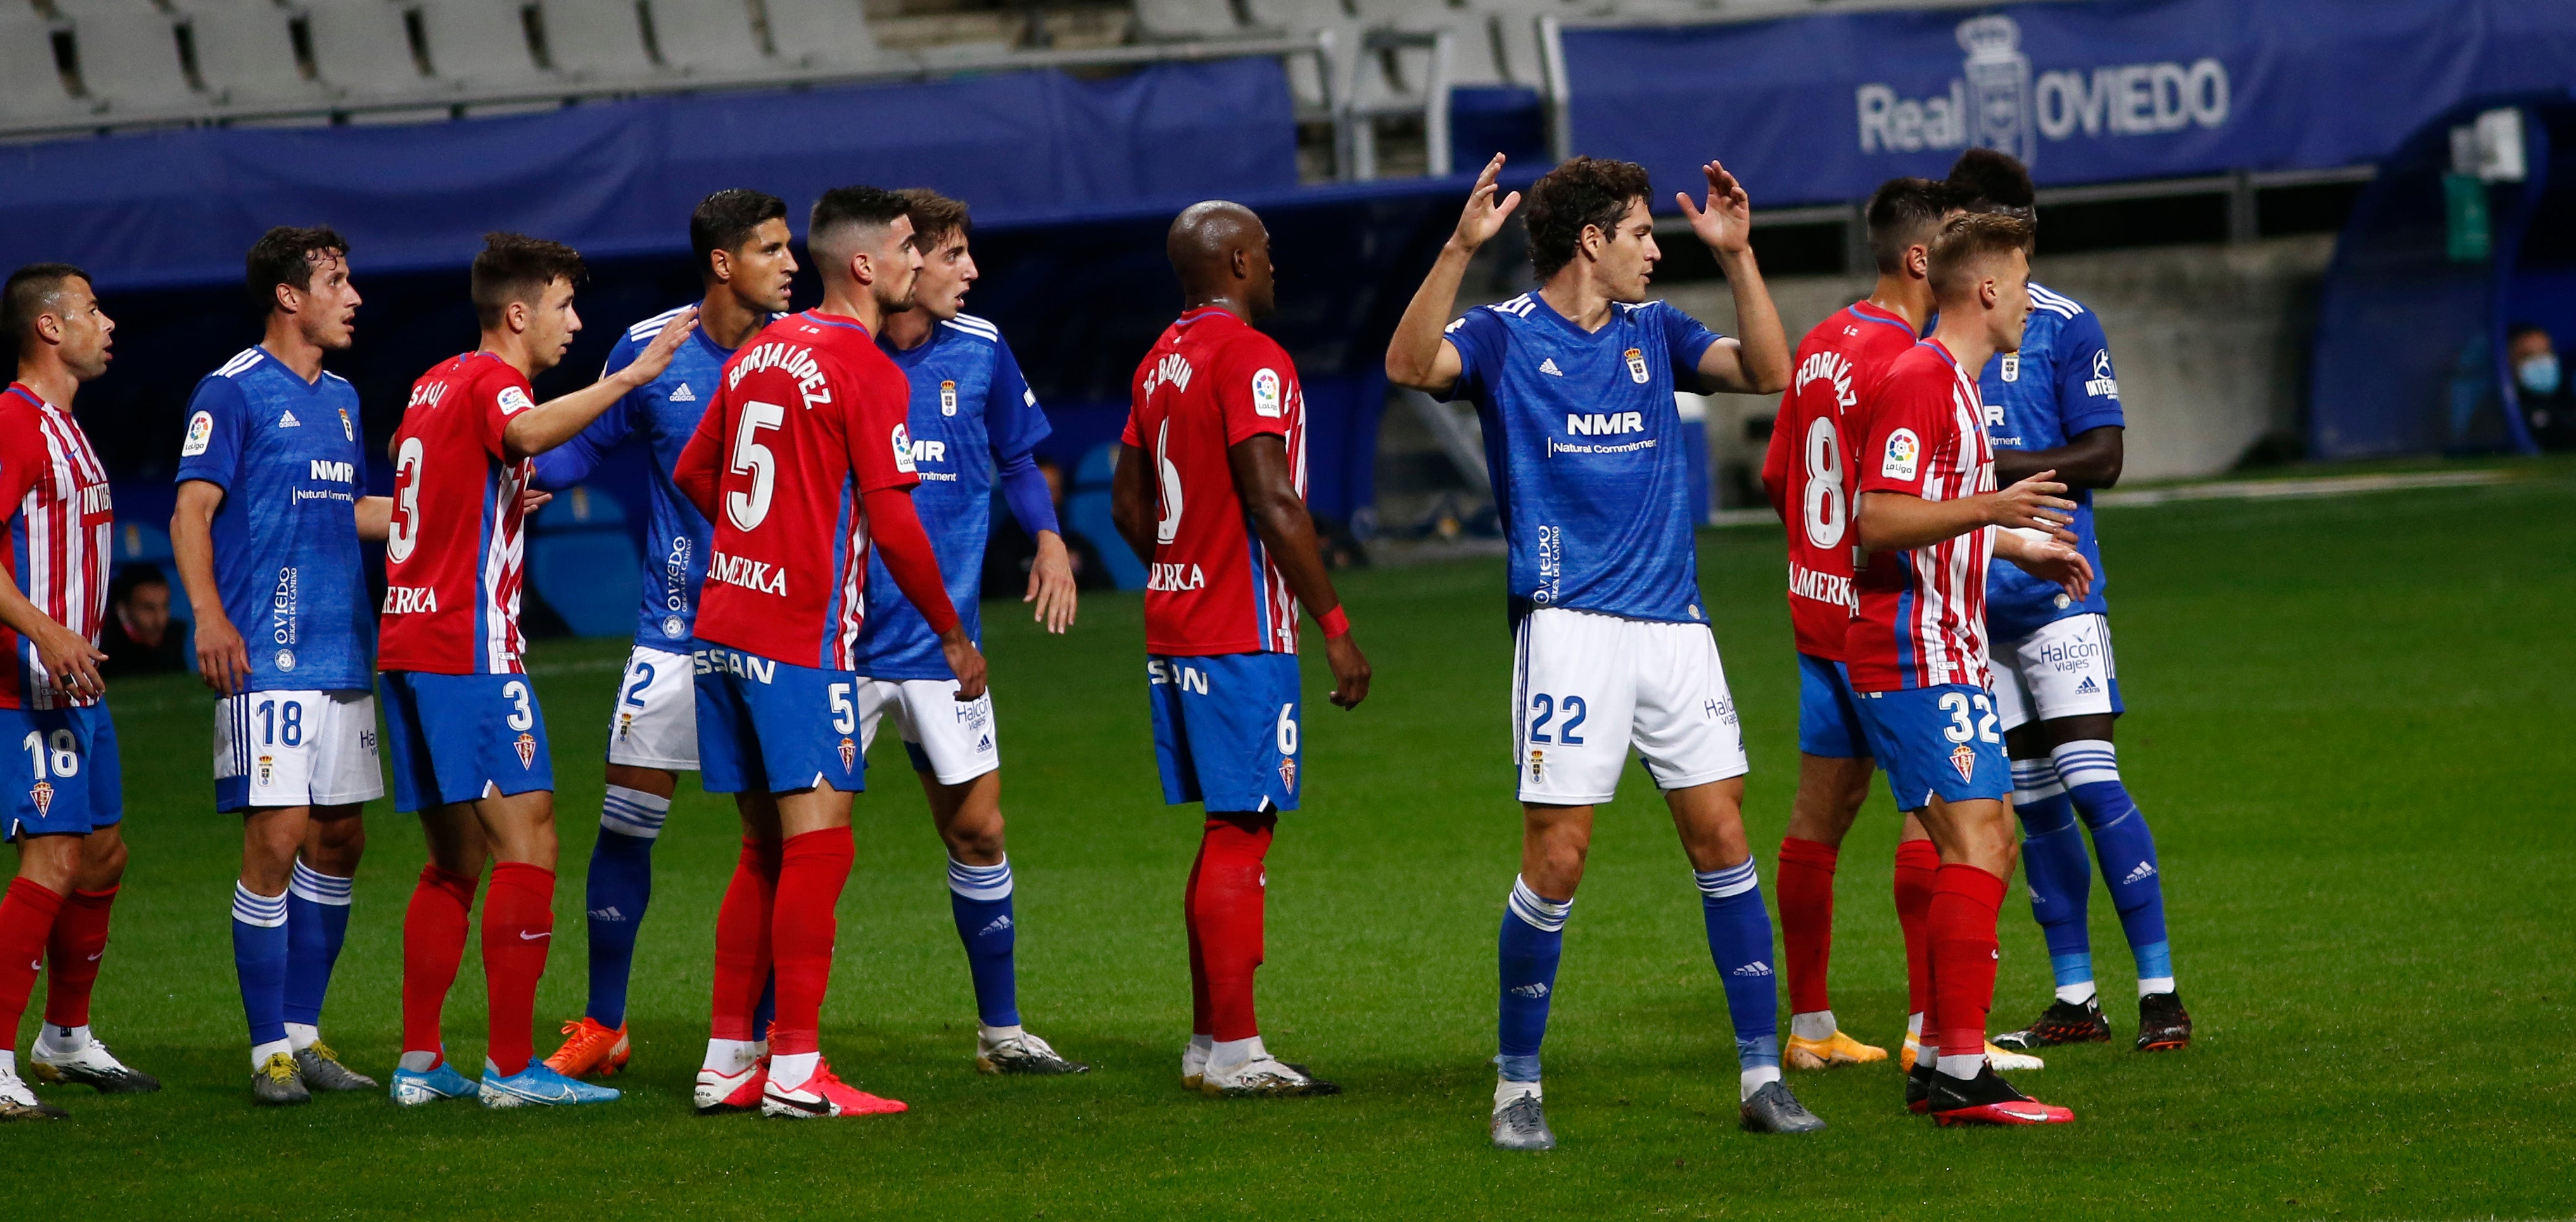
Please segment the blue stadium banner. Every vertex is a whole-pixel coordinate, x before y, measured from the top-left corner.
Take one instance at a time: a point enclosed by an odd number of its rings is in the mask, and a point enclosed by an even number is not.
[[[1645,163],[1665,195],[1696,180],[1698,163],[1718,157],[1744,178],[1758,205],[1855,201],[1891,175],[1942,175],[1959,150],[1975,144],[2003,149],[2028,162],[2042,185],[2108,182],[2228,172],[2330,168],[2375,161],[2429,117],[2468,96],[2576,85],[2576,4],[2505,0],[2108,0],[1807,16],[1709,26],[1568,29],[1563,40],[1574,151]]]

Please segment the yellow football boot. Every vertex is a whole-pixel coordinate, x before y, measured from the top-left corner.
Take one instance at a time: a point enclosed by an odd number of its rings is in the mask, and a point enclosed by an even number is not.
[[[1807,1040],[1792,1036],[1788,1039],[1785,1054],[1785,1064],[1791,1069],[1810,1070],[1845,1065],[1870,1063],[1885,1060],[1888,1054],[1884,1048],[1863,1044],[1838,1030],[1825,1040]]]

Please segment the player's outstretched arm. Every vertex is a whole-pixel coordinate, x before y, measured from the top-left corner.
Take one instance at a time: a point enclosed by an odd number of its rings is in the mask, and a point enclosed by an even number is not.
[[[2074,489],[2107,489],[2116,485],[2124,465],[2124,427],[2116,425],[2104,425],[2083,431],[2065,445],[2043,450],[2023,451],[1998,448],[1995,452],[1995,465],[1998,481],[2016,482],[2042,472],[2053,472],[2059,480]]]
[[[1155,550],[1155,537],[1151,524],[1153,516],[1147,460],[1139,447],[1122,444],[1114,466],[1112,511],[1114,523],[1121,536],[1141,563],[1152,564]]]
[[[1457,349],[1443,337],[1463,276],[1477,249],[1496,234],[1522,198],[1517,191],[1498,199],[1497,178],[1507,159],[1498,152],[1480,174],[1456,228],[1405,311],[1390,342],[1385,364],[1391,382],[1443,396],[1453,388],[1464,367]]]
[[[250,674],[246,643],[224,610],[214,573],[210,523],[220,507],[226,492],[213,482],[193,479],[180,483],[170,530],[174,557],[196,621],[195,640],[201,680],[216,693],[229,696],[241,690]],[[361,500],[361,532],[364,536],[364,502],[390,498],[371,498]],[[384,538],[382,516],[374,539]]]
[[[915,510],[908,486],[868,490],[863,498],[869,537],[902,593],[921,614],[940,641],[945,658],[960,684],[954,696],[963,703],[985,695],[987,680],[984,658],[966,633],[945,588],[934,550]]]
[[[2059,585],[2071,599],[2081,601],[2088,597],[2095,576],[2088,560],[2076,547],[2056,539],[2016,530],[2001,530],[1995,537],[1994,555],[2015,564],[2039,579]]]
[[[1364,656],[1350,637],[1348,621],[1321,555],[1311,516],[1297,489],[1282,436],[1262,432],[1229,447],[1229,465],[1239,495],[1257,533],[1296,596],[1324,628],[1327,659],[1335,677],[1334,704],[1345,709],[1355,708],[1367,696],[1372,674]]]
[[[679,346],[695,328],[696,307],[691,306],[674,316],[630,364],[580,390],[540,404],[511,418],[503,432],[504,456],[513,463],[541,454],[569,441],[630,392],[658,376],[666,367]]]
[[[1675,196],[1695,235],[1713,252],[1728,282],[1736,310],[1738,335],[1714,343],[1703,353],[1698,366],[1705,389],[1736,393],[1776,394],[1787,388],[1791,372],[1791,349],[1749,243],[1750,227],[1749,196],[1738,180],[1717,161],[1702,166],[1707,183],[1706,206],[1695,204],[1686,192]]]
[[[1884,490],[1865,491],[1859,497],[1854,521],[1864,548],[1871,552],[1905,550],[1931,545],[1987,526],[2040,529],[2071,544],[2075,539],[2063,529],[2075,505],[2059,496],[2066,486],[2049,481],[2054,472],[2045,472],[1998,492],[1943,501],[1929,501],[1909,494]]]

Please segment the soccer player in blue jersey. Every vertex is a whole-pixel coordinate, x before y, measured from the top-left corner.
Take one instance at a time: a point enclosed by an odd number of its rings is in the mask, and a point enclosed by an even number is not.
[[[1522,861],[1500,928],[1499,1079],[1490,1131],[1500,1149],[1549,1149],[1555,1144],[1541,1105],[1539,1054],[1567,921],[1588,849],[1595,805],[1610,801],[1632,745],[1669,806],[1703,900],[1707,936],[1736,1034],[1742,1124],[1753,1131],[1798,1132],[1824,1128],[1781,1082],[1772,933],[1739,813],[1747,762],[1741,730],[1700,594],[1676,389],[1777,395],[1789,383],[1790,350],[1749,246],[1749,197],[1718,162],[1705,165],[1706,207],[1677,197],[1694,235],[1714,253],[1732,292],[1743,337],[1724,338],[1646,292],[1659,253],[1643,167],[1576,157],[1539,178],[1529,193],[1530,255],[1542,288],[1447,321],[1466,266],[1521,201],[1518,192],[1497,201],[1500,155],[1486,166],[1454,232],[1399,324],[1385,364],[1393,382],[1477,405],[1510,550],[1509,595],[1515,634],[1514,759],[1525,816]]]
[[[327,227],[270,229],[247,253],[247,289],[265,312],[265,336],[197,383],[189,404],[170,534],[195,617],[201,679],[221,697],[213,730],[217,810],[243,817],[243,868],[232,899],[232,938],[244,1011],[250,1028],[253,1098],[264,1105],[303,1104],[314,1090],[373,1090],[379,1083],[344,1066],[319,1036],[319,1014],[348,923],[352,881],[364,846],[361,807],[384,794],[373,689],[375,629],[359,541],[386,537],[391,499],[364,495],[367,468],[358,393],[347,380],[322,368],[324,356],[351,347],[360,297],[351,280],[346,240]]]
[[[2176,992],[2155,845],[2146,821],[2121,780],[2112,737],[2122,707],[2104,597],[2107,575],[2098,576],[2082,600],[2011,565],[1991,567],[1986,601],[1997,709],[2006,731],[2033,913],[2044,931],[2056,984],[2055,999],[2027,1029],[1995,1037],[1997,1045],[2021,1050],[2112,1038],[2095,986],[2086,919],[2093,869],[2084,849],[2087,831],[2135,960],[2140,1018],[2136,1049],[2163,1052],[2188,1045],[2192,1023]],[[1999,354],[1984,367],[1980,381],[1999,482],[2007,484],[2052,469],[2076,504],[2070,528],[2096,575],[2103,572],[2092,507],[2092,490],[2115,485],[2123,464],[2124,416],[2107,342],[2098,316],[2074,300],[2032,282],[2032,307],[2020,352]],[[1948,181],[1969,208],[2035,220],[2033,188],[2025,167],[2000,151],[1973,148],[1955,163]]]
[[[904,190],[916,247],[923,256],[912,309],[888,315],[878,342],[910,382],[908,428],[912,460],[922,481],[912,493],[951,600],[969,637],[981,644],[977,608],[994,491],[1039,547],[1025,599],[1050,631],[1062,633],[1076,615],[1075,582],[1048,488],[1031,450],[1051,430],[1008,345],[991,322],[961,311],[979,273],[969,249],[971,221],[965,204],[926,189]],[[892,721],[922,785],[945,848],[953,919],[967,953],[979,1017],[976,1063],[981,1072],[1042,1075],[1087,1072],[1022,1027],[1016,998],[1014,881],[1005,848],[995,719],[990,694],[962,703],[938,637],[900,589],[880,554],[871,552],[866,618],[857,645],[857,708],[863,752],[883,720]]]
[[[567,444],[537,458],[537,487],[557,491],[586,478],[607,451],[632,440],[649,448],[653,473],[638,628],[609,725],[604,802],[586,882],[589,987],[584,1016],[564,1026],[565,1042],[545,1063],[570,1078],[615,1072],[630,1059],[626,1011],[633,952],[651,893],[651,855],[676,789],[678,772],[699,769],[690,645],[712,531],[708,521],[672,485],[671,471],[717,388],[719,372],[735,349],[788,308],[795,261],[783,200],[757,191],[730,188],[705,197],[691,215],[690,238],[705,292],[697,313],[697,328],[660,375],[631,391]],[[602,376],[624,369],[685,306],[634,323],[611,350]]]

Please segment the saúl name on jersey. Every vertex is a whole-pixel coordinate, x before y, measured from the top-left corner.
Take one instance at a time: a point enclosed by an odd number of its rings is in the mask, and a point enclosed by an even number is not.
[[[739,650],[723,648],[697,649],[692,652],[694,674],[698,675],[729,674],[764,684],[774,683],[777,662]]]

